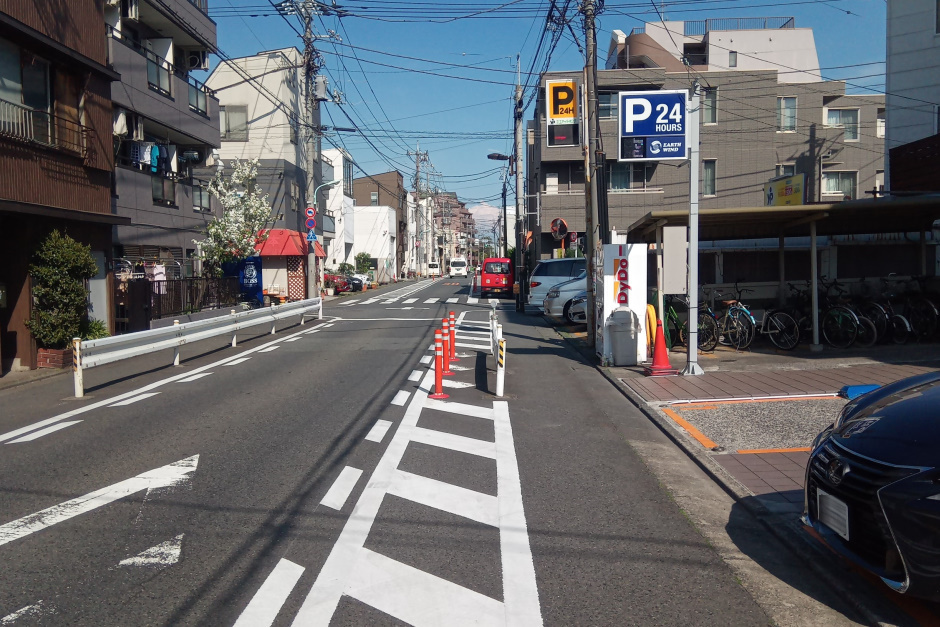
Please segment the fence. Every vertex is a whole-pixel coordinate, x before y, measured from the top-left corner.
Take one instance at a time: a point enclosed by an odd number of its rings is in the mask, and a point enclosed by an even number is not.
[[[34,143],[82,156],[86,155],[88,129],[78,122],[59,116],[52,115],[45,111],[33,109],[0,99],[0,136],[30,143]]]
[[[192,277],[177,279],[151,281],[152,300],[151,319],[157,319],[209,309],[232,306],[238,303],[240,289],[238,277],[209,278]]]

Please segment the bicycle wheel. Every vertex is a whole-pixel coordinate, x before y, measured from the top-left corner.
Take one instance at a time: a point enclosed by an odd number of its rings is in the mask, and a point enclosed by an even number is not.
[[[905,316],[908,320],[915,337],[919,341],[929,340],[936,333],[938,322],[938,317],[936,308],[931,302],[924,298],[920,297],[912,297],[905,309]]]
[[[878,340],[877,330],[873,322],[868,318],[864,316],[858,316],[858,333],[855,341],[860,347],[867,348],[876,344]]]
[[[719,335],[718,324],[712,315],[706,312],[699,313],[698,338],[698,348],[703,351],[708,352],[713,351],[718,343]]]
[[[739,308],[726,313],[722,326],[727,342],[737,350],[744,350],[752,343],[755,333],[755,326],[749,314]]]
[[[910,323],[904,316],[897,314],[892,314],[890,318],[890,333],[891,339],[895,344],[902,345],[907,343],[913,334]]]
[[[797,345],[799,341],[799,330],[798,323],[788,314],[781,311],[771,313],[765,326],[765,333],[769,335],[770,341],[778,348],[785,350],[793,350]]]
[[[672,315],[667,315],[666,324],[667,348],[671,350],[675,345],[684,344],[680,331],[678,319],[673,317]]]
[[[834,347],[841,348],[848,348],[856,339],[858,332],[857,317],[848,308],[841,306],[836,306],[827,310],[824,314],[821,323],[822,334],[828,344]]]
[[[887,338],[889,329],[889,315],[882,305],[875,302],[866,302],[858,306],[859,314],[867,318],[874,324],[876,331],[877,341],[881,341]]]

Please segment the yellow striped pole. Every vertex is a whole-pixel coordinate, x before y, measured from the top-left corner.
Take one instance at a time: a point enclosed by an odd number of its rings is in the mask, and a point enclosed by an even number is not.
[[[72,364],[74,387],[74,393],[76,398],[84,397],[83,373],[81,365],[81,339],[77,337],[72,340],[73,353],[72,358]]]
[[[497,368],[496,397],[502,397],[504,393],[505,369],[505,357],[506,343],[505,339],[500,338],[498,341]]]

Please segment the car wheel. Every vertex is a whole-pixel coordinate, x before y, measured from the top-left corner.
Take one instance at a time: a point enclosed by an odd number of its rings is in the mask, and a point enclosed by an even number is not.
[[[572,325],[578,324],[581,322],[574,319],[571,313],[572,302],[570,299],[565,305],[563,311],[564,318],[568,323]]]

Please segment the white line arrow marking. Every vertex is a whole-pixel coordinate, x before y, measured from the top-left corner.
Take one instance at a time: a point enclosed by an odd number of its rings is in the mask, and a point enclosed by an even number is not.
[[[190,480],[197,467],[199,455],[195,455],[156,469],[151,470],[113,485],[32,514],[0,526],[0,546],[74,517],[88,512],[143,490],[149,491],[156,489],[177,486]]]
[[[147,549],[135,556],[121,561],[118,566],[158,566],[163,567],[175,564],[179,561],[181,553],[183,533],[174,538],[153,547]]]

